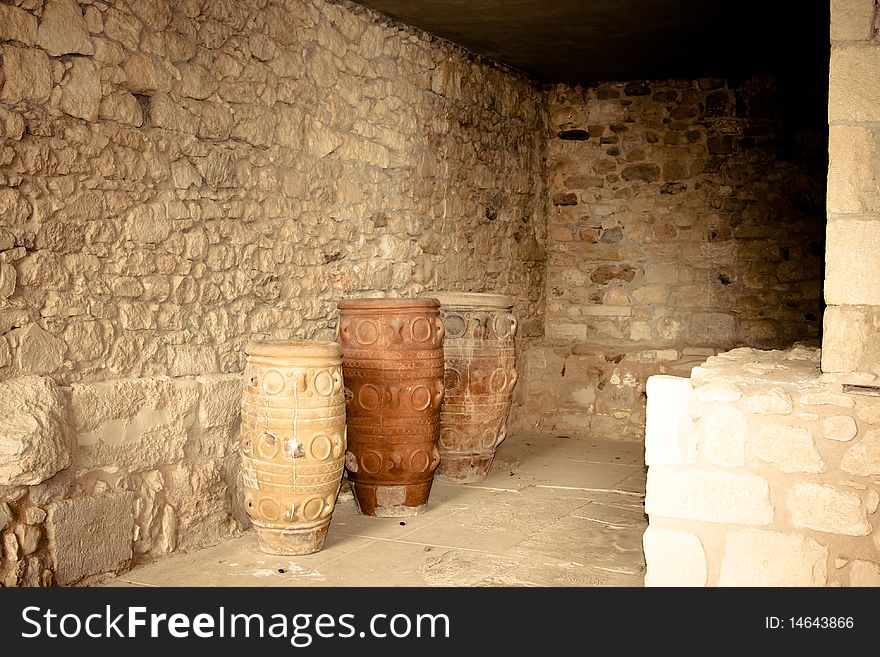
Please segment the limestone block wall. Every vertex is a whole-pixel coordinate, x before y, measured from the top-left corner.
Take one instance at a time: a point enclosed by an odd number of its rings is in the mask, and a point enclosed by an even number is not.
[[[742,81],[713,79],[611,83],[588,88],[557,86],[549,94],[548,182],[552,205],[548,215],[546,341],[527,357],[529,389],[523,389],[523,423],[554,431],[593,427],[614,436],[639,437],[644,427],[644,387],[647,376],[658,373],[684,374],[707,356],[739,345],[774,349],[819,336],[822,314],[824,192],[826,172],[824,94],[797,80],[754,78]]]
[[[878,149],[878,122],[880,118],[880,41],[877,37],[877,13],[874,0],[834,0],[831,4],[831,50],[828,109],[829,133],[829,167],[827,179],[827,235],[825,297],[828,306],[824,318],[822,367],[825,372],[853,373],[854,382],[872,383],[880,372],[880,262],[880,153]]]
[[[335,335],[337,301],[373,292],[406,296],[444,289],[503,293],[515,297],[522,345],[543,332],[546,113],[543,94],[521,77],[481,62],[447,43],[389,22],[355,4],[317,0],[18,0],[0,3],[0,381],[15,402],[0,418],[0,581],[6,584],[72,583],[171,551],[214,542],[239,531],[246,522],[236,501],[239,383],[246,342],[259,337],[329,339]]]
[[[693,369],[691,379],[656,375],[648,380],[646,451],[648,473],[645,506],[650,524],[643,538],[647,568],[646,586],[879,586],[880,578],[880,396],[849,392],[832,376],[820,373],[818,349],[799,346],[787,351],[740,348],[709,358],[704,365]]]

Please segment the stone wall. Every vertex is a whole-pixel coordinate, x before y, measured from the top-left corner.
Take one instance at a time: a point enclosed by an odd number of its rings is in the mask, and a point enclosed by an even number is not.
[[[834,377],[820,373],[818,349],[797,347],[788,351],[760,351],[743,347],[708,359],[703,366],[694,368],[691,379],[655,375],[648,380],[646,462],[649,466],[645,507],[650,523],[643,539],[647,565],[646,586],[880,586],[880,396],[849,393]]]
[[[543,332],[546,120],[543,95],[529,81],[476,60],[448,43],[386,21],[356,5],[318,0],[140,0],[134,1],[18,0],[0,6],[0,394],[13,400],[0,416],[0,579],[5,584],[73,583],[178,549],[207,544],[234,534],[247,524],[236,499],[239,394],[245,344],[253,338],[333,338],[339,299],[373,292],[411,297],[442,288],[514,295],[522,345]]]
[[[553,208],[548,214],[546,343],[527,357],[524,423],[554,431],[590,428],[614,436],[641,437],[644,424],[644,386],[648,374],[684,373],[707,356],[739,345],[774,349],[819,336],[822,313],[824,194],[826,169],[824,91],[796,78],[711,79],[602,84],[592,88],[557,86],[549,94],[548,184]]]
[[[825,372],[853,373],[853,381],[864,383],[874,381],[880,372],[880,217],[878,126],[880,113],[880,42],[877,38],[878,25],[874,0],[834,0],[831,4],[831,51],[828,120],[830,125],[827,212],[827,233],[825,299],[828,305],[824,319],[822,367]]]

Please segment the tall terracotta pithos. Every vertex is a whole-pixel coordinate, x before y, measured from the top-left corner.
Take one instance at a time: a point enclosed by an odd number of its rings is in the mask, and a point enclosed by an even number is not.
[[[344,461],[359,510],[365,515],[389,517],[416,515],[425,509],[439,460],[437,445],[440,409],[443,397],[443,328],[436,299],[388,299],[346,299],[339,303],[339,339],[343,352],[343,369],[347,403],[348,450]]]
[[[494,459],[497,446],[506,438],[506,426],[517,376],[515,365],[515,340],[517,321],[512,313],[514,299],[507,296],[477,293],[440,292],[431,294],[441,302],[440,314],[445,326],[445,396],[441,411],[441,427],[439,445],[441,460],[437,475],[461,483],[479,482],[486,477]]]
[[[323,547],[343,475],[346,444],[345,410],[340,345],[334,342],[302,341],[255,341],[247,345],[243,387],[240,453],[241,457],[245,510],[250,517],[262,551],[272,554],[298,555],[316,552]]]

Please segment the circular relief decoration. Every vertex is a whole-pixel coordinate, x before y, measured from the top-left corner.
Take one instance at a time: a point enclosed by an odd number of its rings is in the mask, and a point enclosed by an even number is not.
[[[241,442],[241,449],[243,454],[247,456],[251,456],[252,445],[252,441],[250,436],[246,436]]]
[[[381,394],[375,386],[368,384],[362,386],[358,392],[358,403],[364,410],[371,411],[376,410],[381,404]]]
[[[445,333],[447,338],[459,338],[463,336],[467,328],[467,322],[463,316],[455,314],[448,314],[444,320]]]
[[[329,438],[322,434],[318,434],[311,440],[310,450],[311,456],[316,459],[322,461],[327,459],[333,451],[333,446]]]
[[[363,345],[373,344],[378,339],[379,333],[378,328],[374,322],[367,320],[362,320],[357,323],[355,330],[356,341]]]
[[[321,370],[315,375],[314,384],[315,389],[321,396],[329,396],[333,393],[334,387],[334,380],[332,374],[326,370]]]
[[[431,324],[425,317],[419,317],[412,321],[411,327],[413,339],[418,342],[426,342],[432,337],[432,329]]]
[[[497,433],[495,429],[488,429],[481,435],[480,443],[483,448],[490,449],[495,447],[496,441]]]
[[[441,446],[447,450],[455,450],[460,448],[460,435],[455,429],[447,428],[443,428],[440,433],[439,440]]]
[[[412,471],[419,473],[427,471],[431,462],[431,458],[425,451],[419,450],[412,455],[410,459],[410,464]]]
[[[432,395],[428,388],[424,386],[417,386],[412,390],[411,397],[411,404],[415,410],[420,411],[427,409],[431,405]]]
[[[276,521],[280,516],[280,509],[278,504],[272,498],[262,498],[258,505],[258,510],[263,519],[270,521]]]
[[[274,458],[278,451],[278,440],[274,435],[267,433],[263,433],[259,439],[257,451],[262,458],[266,459],[270,459]]]
[[[493,323],[493,330],[498,339],[507,339],[511,337],[514,325],[512,316],[508,314],[500,314],[495,316]]]
[[[499,393],[503,391],[507,384],[507,375],[504,369],[499,368],[493,372],[489,380],[489,388],[492,393]]]
[[[461,385],[461,374],[455,369],[451,368],[447,368],[444,373],[444,384],[447,395],[451,393],[456,393],[459,389]]]
[[[285,384],[285,380],[283,374],[276,370],[269,370],[263,378],[262,388],[265,393],[271,395],[275,395],[283,391]]]
[[[314,520],[320,517],[324,508],[324,502],[322,498],[318,497],[314,497],[305,502],[302,508],[302,515],[309,520]]]
[[[382,459],[380,455],[374,452],[369,451],[362,454],[360,461],[364,471],[369,474],[375,474],[381,471],[382,463]]]

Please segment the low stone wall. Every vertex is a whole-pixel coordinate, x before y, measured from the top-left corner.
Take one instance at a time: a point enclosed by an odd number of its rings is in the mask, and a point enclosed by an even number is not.
[[[690,379],[656,375],[648,380],[646,455],[648,470],[646,504],[650,524],[644,536],[648,586],[857,586],[880,585],[880,396],[847,392],[834,376],[820,374],[820,350],[797,346],[789,351],[761,351],[742,347],[708,359],[705,364],[694,369]]]
[[[102,573],[115,571],[171,552],[210,545],[239,533],[249,523],[238,499],[238,445],[241,386],[240,375],[220,375],[126,379],[60,388],[49,377],[25,376],[0,383],[0,430],[4,443],[0,455],[0,513],[3,552],[0,580],[6,587],[77,583]]]
[[[584,343],[546,341],[529,347],[521,356],[517,366],[520,377],[511,414],[512,424],[526,430],[536,430],[546,433],[595,432],[608,439],[643,440],[645,431],[645,385],[649,377],[658,373],[688,377],[692,368],[716,352],[712,348],[652,349],[630,351],[596,348]]]

